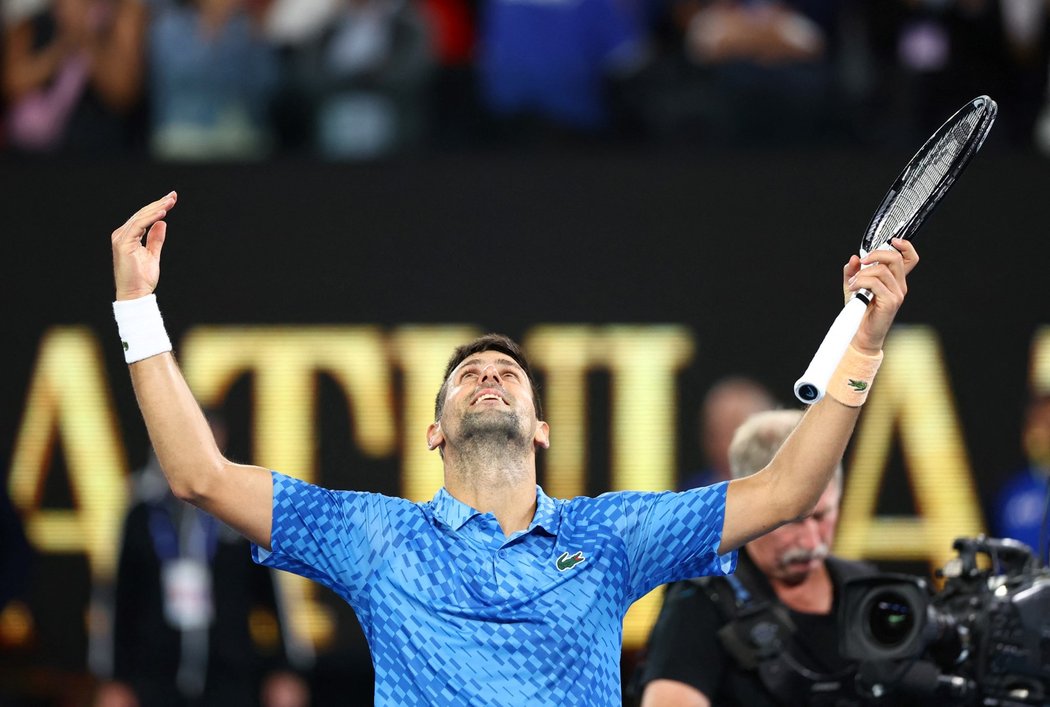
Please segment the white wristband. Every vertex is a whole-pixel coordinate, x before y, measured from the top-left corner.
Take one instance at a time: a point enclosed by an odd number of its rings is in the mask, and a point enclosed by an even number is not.
[[[123,347],[126,362],[130,364],[158,354],[171,351],[172,346],[163,324],[162,318],[154,294],[135,299],[113,302],[113,310]]]

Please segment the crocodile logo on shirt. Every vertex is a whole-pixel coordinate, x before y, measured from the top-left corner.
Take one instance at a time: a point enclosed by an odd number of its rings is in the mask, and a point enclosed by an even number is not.
[[[570,556],[568,552],[564,552],[556,561],[556,566],[559,571],[565,571],[574,567],[585,560],[585,559],[581,551],[577,551],[575,554]]]

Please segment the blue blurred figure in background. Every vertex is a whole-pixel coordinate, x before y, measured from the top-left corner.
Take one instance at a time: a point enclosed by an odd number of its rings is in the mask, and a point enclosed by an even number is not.
[[[1042,524],[1048,501],[1048,479],[1050,475],[1050,393],[1034,397],[1027,407],[1022,436],[1022,441],[1029,465],[1011,476],[1001,488],[993,513],[995,536],[1018,539],[1036,550],[1040,549]]]
[[[760,382],[744,376],[731,376],[720,379],[712,386],[704,397],[699,413],[698,436],[707,466],[685,476],[680,482],[680,490],[704,486],[732,479],[729,455],[729,448],[736,431],[744,421],[757,413],[778,407],[775,398]]]
[[[486,0],[482,7],[479,36],[480,54],[478,58],[479,82],[483,103],[497,118],[532,121],[583,133],[603,131],[609,127],[612,121],[608,93],[616,82],[628,80],[642,69],[649,60],[644,8],[630,0]]]

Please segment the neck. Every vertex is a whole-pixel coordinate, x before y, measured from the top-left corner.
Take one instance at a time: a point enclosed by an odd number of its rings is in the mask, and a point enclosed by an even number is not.
[[[534,455],[516,457],[510,456],[505,448],[488,450],[472,449],[454,451],[446,448],[445,459],[445,487],[453,497],[479,511],[493,513],[506,536],[527,529],[535,513],[536,507],[536,476]]]

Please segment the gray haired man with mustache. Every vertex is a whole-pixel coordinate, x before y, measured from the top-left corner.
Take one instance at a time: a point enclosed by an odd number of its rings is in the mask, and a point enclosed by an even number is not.
[[[852,667],[838,655],[837,597],[845,580],[875,572],[873,567],[828,556],[837,524],[842,478],[841,463],[810,516],[784,525],[745,544],[736,577],[690,580],[669,586],[659,620],[653,630],[641,678],[644,689],[641,707],[706,707],[713,704],[758,707],[770,705],[852,704]],[[728,452],[734,479],[755,474],[767,464],[802,418],[802,411],[780,410],[754,414],[737,431]]]

